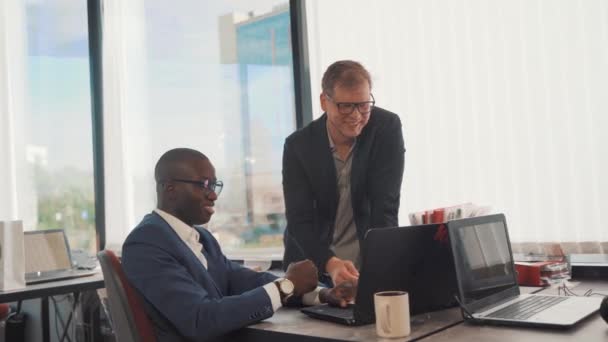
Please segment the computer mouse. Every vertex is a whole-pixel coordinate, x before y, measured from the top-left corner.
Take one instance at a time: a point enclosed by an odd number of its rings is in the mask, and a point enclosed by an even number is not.
[[[600,306],[600,314],[603,319],[608,323],[608,296],[606,296],[603,300]]]

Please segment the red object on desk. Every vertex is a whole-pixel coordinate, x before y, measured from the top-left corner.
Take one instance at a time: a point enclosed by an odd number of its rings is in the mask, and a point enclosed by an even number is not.
[[[444,223],[444,215],[445,209],[441,208],[439,209],[437,209],[433,210],[432,217],[432,222],[430,223]]]
[[[528,286],[548,286],[549,284],[541,278],[547,275],[543,269],[544,266],[560,263],[563,261],[541,261],[539,262],[515,262],[515,267],[517,274],[517,280],[519,285]]]

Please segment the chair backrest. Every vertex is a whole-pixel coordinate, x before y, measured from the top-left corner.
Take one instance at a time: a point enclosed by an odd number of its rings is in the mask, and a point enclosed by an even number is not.
[[[10,313],[10,309],[9,304],[0,304],[0,321],[2,321],[6,319]]]
[[[109,250],[103,250],[97,254],[103,273],[109,304],[109,309],[117,342],[141,342],[156,341],[156,336],[152,325],[144,310],[140,296],[130,284],[122,268],[121,263],[115,254]]]

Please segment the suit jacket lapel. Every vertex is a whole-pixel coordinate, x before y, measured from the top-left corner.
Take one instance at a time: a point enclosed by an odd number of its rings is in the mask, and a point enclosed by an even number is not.
[[[324,114],[319,120],[319,124],[313,132],[315,135],[312,140],[314,145],[311,151],[314,157],[310,160],[317,160],[319,173],[318,177],[323,185],[321,189],[322,189],[324,197],[328,199],[330,212],[334,221],[337,208],[338,198],[336,174],[336,171],[332,153],[329,144],[327,129],[327,114]]]
[[[350,179],[351,185],[351,204],[356,203],[355,196],[358,192],[358,188],[361,182],[360,176],[362,173],[363,161],[364,159],[362,154],[363,150],[362,149],[366,146],[358,146],[361,145],[358,141],[354,151],[353,151],[351,171]],[[355,213],[355,209],[353,206],[353,214]]]

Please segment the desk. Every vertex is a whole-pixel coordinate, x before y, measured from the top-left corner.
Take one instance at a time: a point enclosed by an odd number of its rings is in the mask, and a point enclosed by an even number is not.
[[[282,308],[276,312],[274,316],[262,322],[240,330],[229,340],[250,341],[292,341],[297,342],[320,341],[392,341],[396,342],[405,341],[415,341],[462,322],[462,317],[459,307],[416,316],[411,326],[412,335],[401,339],[383,339],[376,336],[375,324],[354,327],[350,327],[334,323],[317,320],[309,317],[294,308]]]
[[[608,341],[608,326],[597,313],[588,320],[583,322],[571,329],[565,330],[560,330],[540,328],[507,327],[491,326],[475,326],[467,324],[462,324],[444,331],[437,333],[429,338],[429,342],[457,342],[461,341],[471,342],[482,341],[505,342],[519,341],[522,342],[559,342],[564,341],[593,342]]]
[[[349,327],[329,322],[317,320],[309,317],[292,308],[282,308],[272,317],[260,323],[242,329],[230,336],[230,341],[286,341],[305,342],[320,341],[325,342],[348,341],[378,341],[389,342],[422,340],[426,342],[491,341],[503,342],[510,341],[550,342],[573,341],[585,342],[608,341],[608,326],[599,315],[595,314],[572,329],[564,330],[541,328],[532,328],[497,326],[480,326],[463,323],[459,307],[431,313],[429,319],[423,320],[419,323],[411,323],[412,334],[406,338],[400,339],[384,339],[377,337],[374,324],[357,327]],[[584,281],[572,290],[578,294],[583,294],[587,289],[592,289],[596,292],[608,293],[608,282],[592,281]],[[557,294],[557,289],[545,289],[529,287],[521,287],[522,293],[534,293],[539,291],[543,293]]]
[[[49,296],[60,295],[104,288],[105,286],[101,270],[97,274],[79,278],[42,283],[32,285],[28,285],[24,288],[10,291],[0,291],[0,303],[13,302],[23,300],[41,298],[41,303],[42,336],[44,342],[50,342],[50,328],[49,305]]]
[[[550,342],[573,341],[583,342],[608,341],[608,326],[598,314],[595,314],[571,329],[565,330],[560,330],[545,328],[532,328],[497,326],[480,326],[464,323],[433,335],[429,340],[433,342],[484,341],[490,341],[501,342],[505,341],[540,342]],[[586,290],[592,289],[596,292],[608,294],[608,282],[592,281],[583,281],[572,290],[578,294],[583,294]],[[541,291],[544,294],[557,294],[557,289],[552,288]]]

